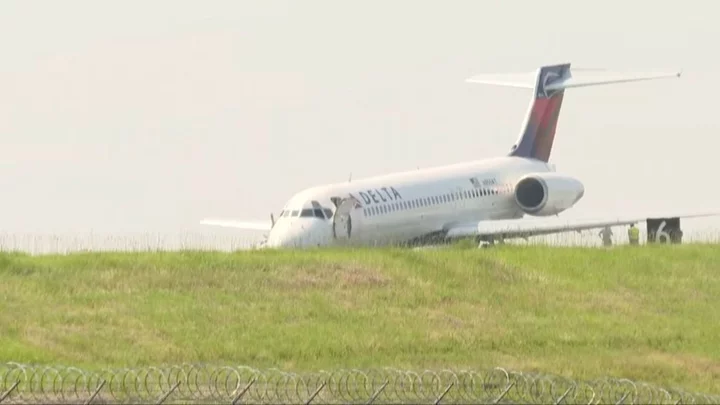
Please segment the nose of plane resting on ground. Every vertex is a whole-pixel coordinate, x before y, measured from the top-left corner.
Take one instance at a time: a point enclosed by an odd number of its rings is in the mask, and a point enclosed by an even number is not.
[[[284,223],[278,223],[271,231],[266,242],[265,247],[272,248],[295,248],[321,246],[329,244],[331,234],[331,226],[328,221],[317,218],[298,218]]]

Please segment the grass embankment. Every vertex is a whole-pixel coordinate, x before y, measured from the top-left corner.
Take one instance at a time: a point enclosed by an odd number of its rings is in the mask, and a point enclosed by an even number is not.
[[[0,255],[0,361],[61,364],[92,368],[190,362],[217,362],[299,370],[348,367],[505,367],[525,371],[538,370],[579,378],[615,376],[714,392],[720,373],[720,247],[685,245],[613,249],[520,247],[506,246],[493,249],[386,250],[210,253],[83,254],[33,257],[13,254]]]

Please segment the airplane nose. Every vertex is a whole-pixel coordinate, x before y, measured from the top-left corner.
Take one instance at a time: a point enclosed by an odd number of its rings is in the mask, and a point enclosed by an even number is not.
[[[327,221],[312,218],[314,219],[300,219],[282,228],[272,230],[266,243],[266,247],[281,248],[298,248],[328,245],[331,229]]]

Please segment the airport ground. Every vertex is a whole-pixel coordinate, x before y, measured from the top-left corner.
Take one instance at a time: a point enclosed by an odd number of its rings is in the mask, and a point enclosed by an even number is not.
[[[80,253],[65,255],[0,254],[0,331],[0,359],[28,363],[73,365],[88,369],[197,362],[244,364],[260,368],[276,367],[295,371],[350,367],[369,368],[387,366],[403,368],[482,368],[500,366],[523,371],[541,371],[582,379],[612,376],[716,394],[720,368],[720,309],[716,303],[720,292],[720,246],[714,244],[677,246],[619,246],[609,249],[572,247],[500,246],[492,249],[456,248],[422,250],[374,249],[271,252]]]

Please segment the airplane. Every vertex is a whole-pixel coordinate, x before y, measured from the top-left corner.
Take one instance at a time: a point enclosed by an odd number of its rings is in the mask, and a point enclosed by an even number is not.
[[[659,73],[623,73],[594,69],[571,71],[571,63],[543,65],[532,73],[475,75],[466,82],[531,89],[533,93],[518,140],[505,156],[377,176],[345,182],[315,186],[298,192],[289,199],[276,219],[271,213],[269,222],[247,222],[228,219],[206,218],[200,224],[269,232],[265,240],[259,244],[259,248],[303,248],[329,246],[422,246],[443,244],[463,238],[473,238],[481,245],[517,238],[632,224],[646,220],[646,216],[592,220],[562,220],[557,215],[575,206],[586,192],[581,181],[567,174],[558,173],[549,161],[565,89],[666,78],[679,78],[682,72]],[[670,215],[666,217],[692,217],[717,215],[717,212],[685,215]],[[524,219],[525,215],[546,220]]]

